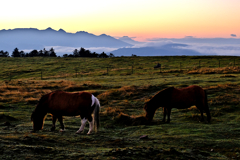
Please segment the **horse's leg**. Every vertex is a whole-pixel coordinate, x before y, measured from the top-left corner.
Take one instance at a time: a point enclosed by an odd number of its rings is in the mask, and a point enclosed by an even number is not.
[[[84,130],[85,124],[86,126],[87,119],[85,118],[84,117],[81,121],[81,125],[78,131],[76,132],[77,134],[83,132]]]
[[[62,116],[59,116],[58,119],[60,123],[61,127],[60,132],[63,132],[64,131],[64,127],[63,120]]]
[[[90,122],[89,120],[89,130],[87,134],[91,134],[93,132],[94,124],[93,120]]]
[[[211,117],[210,112],[208,107],[206,107],[205,110],[207,115],[207,119],[208,123],[210,123]]]
[[[204,120],[203,111],[203,107],[202,106],[204,105],[196,105],[196,106],[199,110],[201,114],[201,117],[200,122],[203,122]]]
[[[201,118],[200,121],[203,122],[204,122],[203,110],[201,108],[200,110],[201,114]]]
[[[88,135],[92,133],[94,128],[94,122],[91,114],[88,119],[89,125],[89,130],[87,134],[88,134]]]
[[[55,129],[55,125],[57,118],[56,116],[52,115],[52,126],[51,131],[54,131]]]
[[[170,119],[171,109],[173,108],[167,108],[167,114],[168,118],[167,119],[167,123],[170,123]]]
[[[167,114],[166,107],[163,107],[163,118],[162,122],[165,122],[166,118],[166,112]]]

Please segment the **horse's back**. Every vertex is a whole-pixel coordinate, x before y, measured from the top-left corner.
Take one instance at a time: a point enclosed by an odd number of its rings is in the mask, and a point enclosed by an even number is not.
[[[198,86],[195,85],[180,89],[174,88],[171,98],[171,102],[175,104],[172,105],[178,106],[177,108],[186,108],[191,106],[196,105],[205,101],[205,93],[203,89],[199,86]]]
[[[80,114],[80,110],[83,111],[88,108],[91,107],[92,100],[91,99],[92,94],[87,92],[70,93],[62,91],[54,91],[42,97],[39,103],[40,103],[44,104],[49,113],[55,114],[68,115],[78,115]],[[42,103],[41,101],[42,99]]]

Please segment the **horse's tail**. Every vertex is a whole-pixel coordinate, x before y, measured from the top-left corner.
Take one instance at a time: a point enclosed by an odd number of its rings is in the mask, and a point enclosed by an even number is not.
[[[93,96],[94,104],[94,129],[96,134],[98,130],[98,129],[100,125],[100,119],[99,115],[100,109],[100,103],[98,99],[92,95]]]
[[[211,119],[211,117],[208,104],[207,94],[206,90],[204,90],[205,96],[205,102],[204,106],[205,104],[205,110],[207,115],[207,119],[209,123]]]

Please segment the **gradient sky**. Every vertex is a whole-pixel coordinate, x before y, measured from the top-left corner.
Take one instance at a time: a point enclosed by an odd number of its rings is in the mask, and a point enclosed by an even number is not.
[[[85,31],[96,35],[105,34],[118,37],[125,36],[136,37],[136,40],[141,40],[155,38],[182,38],[186,36],[193,36],[199,38],[211,38],[216,37],[231,38],[230,34],[235,34],[236,38],[240,38],[240,0],[123,0],[119,1],[111,0],[69,0],[65,1],[53,0],[5,0],[0,3],[1,7],[0,12],[0,30],[4,29],[25,28],[32,28],[45,29],[50,27],[56,30],[61,28],[68,32],[74,33],[78,31]]]

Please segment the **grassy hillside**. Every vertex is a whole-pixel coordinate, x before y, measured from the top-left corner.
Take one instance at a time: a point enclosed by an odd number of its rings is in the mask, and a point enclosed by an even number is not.
[[[48,159],[52,158],[59,159],[194,159],[240,159],[240,115],[239,93],[240,89],[240,57],[224,57],[220,56],[212,57],[207,56],[199,57],[181,56],[183,57],[120,57],[104,59],[84,58],[0,58],[1,69],[0,73],[0,159]],[[51,124],[51,116],[47,115],[43,130],[36,133],[30,133],[32,126],[30,119],[31,114],[41,96],[55,90],[63,90],[71,92],[88,91],[94,94],[101,102],[100,123],[100,131],[96,134],[86,135],[88,127],[85,129],[85,133],[80,135],[75,134],[81,124],[79,117],[65,117],[64,121],[66,128],[66,132],[62,133],[58,131],[59,123],[55,132],[50,132]],[[170,86],[181,88],[191,85],[198,85],[204,88],[208,94],[208,102],[212,119],[212,123],[199,122],[200,114],[196,107],[181,110],[172,109],[171,122],[167,124],[161,122],[163,116],[161,107],[158,109],[152,123],[144,125],[133,120],[137,117],[144,115],[143,107],[145,102],[160,90]],[[161,71],[153,68],[158,62],[162,65]],[[147,138],[139,139],[146,134]]]
[[[70,79],[77,76],[86,77],[92,77],[108,75],[112,76],[119,75],[129,75],[156,74],[160,72],[160,69],[156,69],[152,68],[158,63],[162,64],[161,65],[161,72],[166,73],[191,72],[193,73],[200,68],[212,68],[210,69],[219,68],[240,66],[240,57],[211,56],[183,56],[173,57],[127,57],[105,58],[56,58],[38,57],[32,58],[28,57],[22,58],[0,58],[1,69],[0,72],[0,80],[19,79],[30,79],[37,80],[41,79],[41,71],[42,73],[42,79],[60,79],[65,78]]]

